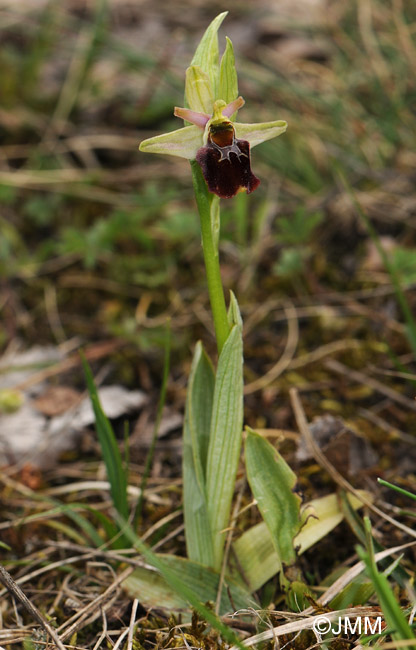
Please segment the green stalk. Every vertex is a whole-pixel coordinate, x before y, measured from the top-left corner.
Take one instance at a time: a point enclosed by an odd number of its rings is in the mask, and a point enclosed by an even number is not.
[[[218,352],[220,354],[224,344],[228,337],[230,330],[221,277],[219,261],[218,242],[214,239],[213,227],[211,219],[211,208],[213,199],[213,195],[209,193],[208,189],[200,168],[196,161],[192,160],[191,165],[195,195],[200,217],[202,242],[210,300],[214,323]]]

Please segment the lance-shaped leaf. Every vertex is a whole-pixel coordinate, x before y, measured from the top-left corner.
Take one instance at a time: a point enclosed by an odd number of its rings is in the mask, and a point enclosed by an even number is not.
[[[296,476],[283,458],[267,440],[252,430],[248,428],[245,446],[245,457],[248,480],[259,509],[271,535],[274,546],[282,565],[292,565],[296,559],[296,554],[294,546],[294,538],[298,533],[301,525],[300,514],[301,497],[294,492],[296,483]]]
[[[205,493],[205,474],[211,418],[215,377],[213,367],[200,342],[198,341],[195,352],[188,387],[185,414],[183,438],[183,491],[185,530],[187,553],[189,558],[206,566],[213,566],[213,552],[212,537]]]
[[[227,527],[229,523],[231,504],[234,491],[235,481],[240,454],[242,434],[243,410],[243,383],[242,330],[240,324],[234,324],[223,348],[219,359],[215,383],[214,398],[208,455],[206,483],[206,489],[208,508],[213,538],[214,556],[214,568],[218,570],[221,566]],[[232,309],[236,309],[236,299]]]
[[[123,528],[123,532],[133,545],[143,556],[146,561],[159,571],[166,583],[170,587],[180,596],[183,601],[189,605],[195,610],[210,624],[219,632],[222,638],[230,644],[234,644],[241,650],[245,650],[243,644],[231,628],[224,624],[212,610],[212,609],[202,603],[200,598],[195,592],[193,586],[189,585],[186,570],[175,571],[157,554],[146,545],[135,533],[126,520],[119,519],[119,521]],[[196,583],[205,587],[205,581],[200,573]],[[140,597],[140,587],[134,597]],[[217,592],[218,590],[218,582],[219,576],[217,576]],[[197,565],[200,569],[204,570],[204,567]],[[189,563],[189,559],[184,561]],[[206,591],[205,593],[204,602],[206,597]]]
[[[233,291],[230,291],[230,302],[227,315],[228,320],[230,327],[237,325],[241,330],[243,326],[243,322],[237,300]]]
[[[275,548],[271,534],[265,522],[261,522],[252,527],[233,543],[233,550],[238,562],[237,574],[242,570],[250,590],[254,592],[280,571],[281,560]],[[302,506],[302,520],[306,522],[295,539],[295,544],[298,554],[301,554],[323,538],[345,518],[336,494],[331,494],[311,501]],[[355,510],[362,507],[362,503],[356,496],[348,495],[348,500],[351,506]],[[360,491],[362,495],[371,500],[371,493]]]
[[[123,582],[123,586],[131,597],[140,599],[141,604],[147,609],[161,610],[169,615],[173,613],[180,614],[187,621],[192,617],[189,605],[182,595],[180,588],[175,589],[174,583],[168,583],[161,572],[146,568],[138,568],[127,578]],[[219,574],[208,568],[202,566],[185,558],[162,554],[157,556],[166,568],[170,571],[172,578],[185,585],[198,597],[201,602],[216,602],[219,582]],[[236,581],[226,577],[219,610],[221,616],[239,609],[258,606],[247,590]]]

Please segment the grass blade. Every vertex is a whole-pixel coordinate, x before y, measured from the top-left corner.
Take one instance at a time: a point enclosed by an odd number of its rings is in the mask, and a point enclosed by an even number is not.
[[[416,494],[410,492],[400,487],[390,483],[384,479],[378,478],[378,483],[395,491],[414,500],[416,500]]]
[[[371,531],[371,525],[369,519],[365,518],[366,529],[369,549],[365,550],[361,547],[357,547],[357,552],[366,567],[366,573],[372,582],[378,598],[387,626],[392,629],[391,635],[394,640],[401,641],[415,639],[413,631],[401,609],[389,584],[387,577],[379,572],[376,565],[372,544]],[[407,646],[406,645],[400,646],[405,650],[409,650],[414,644]]]
[[[83,355],[82,360],[89,393],[95,416],[97,434],[101,447],[110,485],[110,491],[115,509],[124,518],[128,518],[127,479],[126,472],[123,466],[122,460],[113,429],[101,406],[99,398],[91,370]]]

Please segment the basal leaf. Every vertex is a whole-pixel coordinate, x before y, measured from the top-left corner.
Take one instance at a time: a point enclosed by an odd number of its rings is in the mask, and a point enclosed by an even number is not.
[[[183,443],[183,488],[185,531],[188,558],[207,566],[213,566],[213,551],[212,538],[205,493],[205,476],[211,420],[215,377],[213,367],[200,342],[198,342],[195,351],[188,388],[185,413]]]
[[[245,650],[245,647],[233,630],[228,626],[213,612],[211,608],[205,605],[206,598],[202,599],[195,592],[186,575],[186,570],[178,571],[172,570],[168,564],[160,556],[155,553],[138,537],[126,521],[119,517],[118,519],[124,535],[128,538],[144,557],[146,561],[159,571],[168,585],[183,599],[184,603],[193,608],[209,623],[220,633],[223,639],[229,643],[236,645],[241,650]],[[202,588],[205,585],[204,578],[199,575],[197,582]],[[203,570],[208,570],[199,566]]]
[[[248,530],[237,540],[233,544],[233,550],[237,560],[236,572],[242,570],[252,593],[258,589],[280,571],[281,560],[276,551],[268,528],[265,522],[261,522]],[[301,554],[324,537],[342,521],[343,515],[336,493],[314,500],[302,506],[302,519],[307,518],[300,532],[294,540],[298,554]],[[362,506],[361,500],[349,494],[348,498],[352,508],[357,509]],[[371,498],[370,493],[362,492],[367,498]]]
[[[206,493],[214,547],[214,568],[219,569],[221,565],[225,540],[225,530],[229,523],[230,511],[241,447],[243,413],[242,334],[240,325],[234,325],[223,347],[218,364],[215,385],[206,478]]]
[[[227,316],[230,328],[234,325],[236,325],[242,329],[243,324],[237,300],[234,293],[230,290],[230,303]]]
[[[300,511],[301,497],[294,492],[296,483],[296,476],[283,458],[273,446],[264,438],[252,430],[248,428],[245,446],[245,457],[248,480],[259,509],[268,528],[276,551],[282,564],[289,565],[293,564],[297,558],[294,546],[294,538],[300,530]]]
[[[182,614],[186,619],[190,619],[191,612],[188,604],[165,580],[159,572],[145,568],[137,568],[123,583],[124,587],[132,597],[138,597],[144,607]],[[165,565],[171,572],[194,592],[201,602],[216,602],[219,580],[219,574],[188,559],[169,555],[158,555]],[[222,595],[219,614],[224,615],[228,613],[232,613],[237,609],[257,606],[254,600],[250,595],[248,591],[234,581],[226,577]]]

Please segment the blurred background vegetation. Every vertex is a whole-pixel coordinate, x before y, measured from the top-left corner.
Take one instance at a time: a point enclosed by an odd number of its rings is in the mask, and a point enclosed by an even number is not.
[[[52,417],[79,403],[86,385],[77,349],[83,348],[98,381],[143,390],[140,414],[125,416],[122,405],[114,428],[121,448],[128,439],[129,485],[135,492],[141,486],[162,384],[167,322],[173,331],[167,403],[138,532],[157,549],[183,555],[181,472],[181,428],[186,386],[195,342],[200,338],[213,359],[216,353],[190,169],[187,160],[138,153],[140,140],[181,126],[172,109],[183,104],[185,70],[206,27],[219,12],[230,10],[220,32],[220,48],[228,35],[234,43],[241,95],[247,100],[238,117],[243,122],[287,119],[288,133],[253,150],[251,167],[262,183],[256,192],[223,202],[220,251],[224,283],[238,298],[244,321],[245,387],[245,422],[273,440],[296,473],[306,500],[334,491],[334,481],[303,446],[290,405],[289,389],[296,386],[312,431],[330,463],[355,485],[374,492],[386,512],[415,521],[406,498],[376,484],[378,475],[415,493],[416,442],[416,183],[416,3],[403,0],[230,0],[226,3],[187,0],[0,0],[0,380],[16,351],[50,345],[45,364],[55,363],[17,388],[35,387],[30,404],[45,431]],[[41,609],[65,628],[76,601],[55,595],[71,579],[82,602],[87,603],[115,577],[87,554],[71,575],[65,553],[84,552],[85,546],[102,546],[94,507],[111,512],[111,504],[102,483],[105,473],[97,437],[83,422],[83,439],[57,463],[33,468],[31,452],[1,470],[2,541],[10,547],[5,562]],[[352,555],[361,530],[352,515],[299,561],[307,582],[315,586]],[[404,533],[379,518],[375,524],[378,542],[386,547],[402,543]],[[130,601],[115,594],[108,621],[118,629],[122,620],[128,624]],[[77,640],[84,647],[97,647],[96,634],[101,635],[101,603],[97,600],[97,622]],[[9,431],[0,399],[3,436],[35,438],[27,421]],[[247,493],[239,522],[243,529],[259,520]],[[282,596],[275,584],[267,584],[258,601],[267,605]],[[144,610],[141,643],[148,627],[151,647],[155,646],[151,620]],[[16,626],[16,608],[1,612],[6,627]],[[46,570],[38,580],[24,574],[38,564]],[[87,503],[84,519],[74,512],[80,502]],[[66,400],[61,412],[57,393],[63,387]],[[56,494],[64,499],[50,516]],[[39,453],[47,460],[50,439]]]
[[[254,149],[252,167],[261,180],[259,191],[222,203],[221,260],[225,285],[237,294],[244,316],[248,423],[255,427],[290,428],[293,424],[286,395],[292,384],[303,390],[308,416],[327,413],[344,416],[377,441],[392,430],[415,431],[415,410],[404,411],[366,382],[347,378],[351,367],[413,399],[415,363],[391,275],[393,269],[414,311],[416,275],[416,131],[415,126],[416,4],[399,0],[265,0],[204,3],[200,0],[123,0],[1,1],[0,10],[0,346],[4,352],[14,345],[114,342],[111,358],[113,375],[128,386],[159,392],[162,371],[164,330],[170,317],[173,336],[171,383],[168,399],[182,405],[193,345],[199,336],[215,352],[189,166],[185,160],[140,154],[137,149],[140,139],[181,127],[172,106],[183,105],[184,73],[199,39],[211,19],[226,8],[230,12],[219,35],[223,47],[227,34],[234,42],[241,94],[247,101],[239,119],[246,122],[285,119],[290,124],[286,135]],[[374,241],[352,199],[351,190],[380,238]],[[391,267],[388,273],[377,249],[377,240],[385,249]]]

